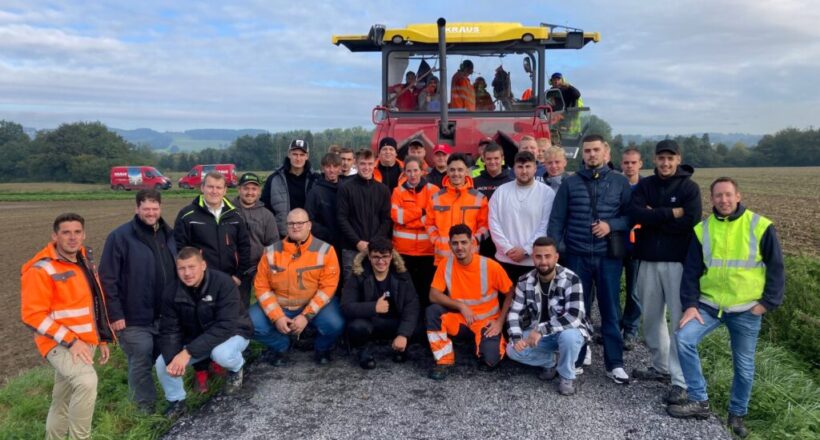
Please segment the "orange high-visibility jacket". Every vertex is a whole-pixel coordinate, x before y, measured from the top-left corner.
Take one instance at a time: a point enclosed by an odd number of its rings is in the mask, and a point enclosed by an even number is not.
[[[301,312],[309,321],[330,301],[336,290],[339,280],[339,262],[332,246],[311,235],[303,243],[298,244],[286,238],[265,248],[264,256],[260,260],[254,283],[255,293],[261,307],[272,322],[284,316],[283,308],[291,310],[305,309]]]
[[[373,175],[373,179],[378,182],[383,183],[383,178],[381,172],[379,168],[379,162],[380,161],[376,160],[374,166]],[[397,159],[396,163],[403,171],[404,165],[403,161]],[[404,176],[402,171],[398,180],[399,184],[401,184],[403,178],[406,179]]]
[[[499,306],[499,293],[503,295],[508,293],[512,287],[512,282],[500,264],[493,260],[476,254],[468,265],[462,265],[455,261],[455,257],[448,257],[437,269],[431,286],[437,290],[444,292],[453,300],[466,304],[473,312],[477,321],[497,318],[500,311]]]
[[[432,196],[439,191],[438,187],[430,183],[426,183],[418,190],[410,189],[404,184],[397,186],[393,191],[391,199],[391,217],[393,221],[393,244],[397,252],[401,254],[415,256],[430,256],[434,254],[434,247],[429,237],[426,227],[426,215],[430,210]]]
[[[473,189],[473,180],[469,176],[465,176],[465,184],[460,188],[456,189],[449,183],[449,177],[445,176],[442,182],[443,188],[432,196],[426,222],[428,233],[435,248],[435,266],[451,255],[449,244],[449,231],[452,226],[463,223],[471,229],[476,241],[484,239],[489,235],[488,222],[488,200],[480,191]]]
[[[101,341],[94,314],[94,302],[92,290],[84,271],[78,264],[63,259],[57,252],[53,241],[22,266],[21,289],[21,309],[22,321],[36,332],[35,342],[40,353],[45,357],[49,351],[59,344],[69,348],[77,339],[92,345],[98,345],[106,341]],[[93,282],[100,286],[99,280],[86,248],[82,248],[81,252],[87,262],[94,277]],[[104,295],[100,295],[101,309],[105,313]],[[103,316],[103,321],[108,325],[107,316]],[[99,286],[99,293],[104,291]]]
[[[475,111],[476,109],[475,91],[469,79],[469,76],[459,70],[452,78],[451,85],[451,92],[450,109],[464,109],[468,111]]]

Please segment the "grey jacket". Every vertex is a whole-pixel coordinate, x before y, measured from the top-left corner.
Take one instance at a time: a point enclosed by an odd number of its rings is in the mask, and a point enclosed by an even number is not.
[[[273,213],[276,219],[277,226],[281,238],[286,234],[286,218],[291,208],[287,182],[285,173],[289,172],[291,166],[289,158],[285,157],[283,165],[273,172],[267,179],[263,187],[262,194],[260,200],[264,203],[265,207]],[[305,164],[305,171],[307,174],[305,193],[308,194],[318,176],[312,172],[309,159]]]
[[[255,273],[255,268],[258,264],[264,252],[265,247],[271,245],[280,239],[279,230],[276,223],[276,219],[270,211],[266,209],[264,205],[261,201],[257,201],[255,205],[249,208],[243,206],[238,196],[233,201],[234,205],[237,209],[239,214],[246,223],[251,247],[250,256],[252,266],[251,273]]]

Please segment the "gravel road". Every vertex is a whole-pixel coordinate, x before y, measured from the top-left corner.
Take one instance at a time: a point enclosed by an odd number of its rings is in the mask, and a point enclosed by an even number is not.
[[[573,397],[557,395],[555,382],[541,382],[535,376],[536,370],[505,360],[497,371],[483,373],[478,371],[466,345],[457,347],[457,367],[445,382],[436,382],[426,378],[433,361],[426,347],[413,345],[410,352],[412,357],[406,364],[394,364],[388,357],[388,346],[377,349],[377,369],[364,371],[342,350],[338,350],[334,362],[328,367],[314,365],[310,352],[294,352],[287,367],[275,368],[260,360],[246,367],[245,387],[235,396],[217,396],[195,413],[182,416],[164,439],[386,439],[493,438],[530,439],[537,438],[582,440],[635,439],[732,439],[716,416],[704,421],[674,419],[668,416],[661,401],[666,385],[652,382],[634,382],[629,386],[617,385],[607,379],[603,370],[601,345],[594,346],[593,364],[581,377],[581,390]],[[624,352],[628,371],[649,359],[647,349],[641,345],[631,352]]]

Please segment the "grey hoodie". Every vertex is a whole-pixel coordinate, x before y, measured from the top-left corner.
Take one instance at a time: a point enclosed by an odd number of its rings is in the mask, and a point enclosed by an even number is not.
[[[264,252],[265,247],[271,245],[280,239],[279,233],[275,218],[271,212],[267,209],[261,201],[257,201],[254,206],[247,208],[243,206],[238,196],[233,201],[234,205],[245,222],[247,224],[251,246],[250,256],[252,264],[252,268],[251,273],[255,273],[255,269]]]

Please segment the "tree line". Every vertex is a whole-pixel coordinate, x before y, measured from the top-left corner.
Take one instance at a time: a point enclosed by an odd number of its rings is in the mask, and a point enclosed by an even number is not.
[[[32,140],[18,123],[2,120],[0,124],[0,182],[27,181],[54,181],[88,183],[108,182],[110,167],[120,165],[153,165],[163,171],[186,171],[196,164],[221,163],[234,163],[239,170],[273,170],[283,162],[290,141],[295,138],[305,139],[311,144],[310,161],[316,167],[332,143],[356,149],[369,146],[372,131],[359,127],[344,129],[330,129],[319,132],[303,130],[240,136],[226,149],[209,148],[196,152],[167,153],[154,151],[147,145],[136,145],[127,141],[100,122],[80,122],[63,124],[53,130],[40,130]],[[820,166],[820,129],[809,128],[804,130],[788,128],[763,137],[756,147],[751,147],[739,142],[731,146],[711,142],[708,135],[669,137],[679,142],[685,162],[696,167],[798,166]],[[655,141],[645,141],[639,144],[625,142],[621,135],[611,136],[611,127],[602,119],[596,118],[593,130],[611,141],[613,162],[619,162],[621,151],[631,147],[638,148],[645,159],[653,156]],[[651,161],[645,161],[645,167],[651,167]]]

